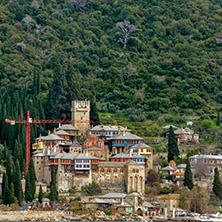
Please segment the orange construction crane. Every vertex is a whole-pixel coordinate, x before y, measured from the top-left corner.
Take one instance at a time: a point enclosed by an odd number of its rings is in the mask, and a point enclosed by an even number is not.
[[[26,175],[28,171],[28,169],[30,158],[30,124],[33,123],[41,124],[42,123],[61,123],[65,124],[70,123],[75,123],[71,120],[33,120],[30,116],[29,110],[27,110],[27,119],[25,120],[12,120],[6,119],[5,121],[6,123],[10,123],[11,125],[15,125],[17,123],[22,123],[26,124]],[[93,121],[90,121],[90,123],[93,123]],[[84,121],[79,121],[82,122],[86,122]]]

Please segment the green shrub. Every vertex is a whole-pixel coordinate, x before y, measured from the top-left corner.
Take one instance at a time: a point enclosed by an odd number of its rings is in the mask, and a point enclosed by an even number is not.
[[[106,210],[102,211],[107,215],[109,216],[113,214],[112,213]]]
[[[170,193],[170,189],[167,187],[163,187],[162,189],[161,187],[160,194],[166,194]]]

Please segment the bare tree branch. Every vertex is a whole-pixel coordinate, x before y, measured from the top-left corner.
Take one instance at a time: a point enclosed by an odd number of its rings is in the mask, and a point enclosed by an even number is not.
[[[138,30],[132,23],[131,25],[129,21],[126,21],[122,22],[118,22],[116,26],[122,30],[118,32],[116,32],[115,36],[119,36],[118,37],[117,43],[118,42],[124,45],[124,50],[126,47],[127,43],[129,39],[134,39],[139,42],[140,42],[139,38],[132,36],[132,33],[138,31]]]

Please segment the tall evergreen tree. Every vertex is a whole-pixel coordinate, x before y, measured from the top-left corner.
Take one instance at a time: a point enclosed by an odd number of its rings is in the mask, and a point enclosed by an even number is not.
[[[12,180],[12,171],[11,160],[9,152],[7,152],[6,161],[6,172],[8,179],[8,184],[11,184]]]
[[[51,176],[50,189],[50,199],[52,202],[58,199],[58,194],[56,186],[56,176],[54,171],[52,168],[51,172]]]
[[[66,119],[67,107],[70,105],[66,103],[66,99],[67,91],[66,93],[67,84],[65,76],[65,73],[63,68],[62,65],[58,64],[54,66],[54,69],[53,82],[48,94],[47,102],[46,106],[46,110],[45,115],[46,113],[46,118],[54,119],[63,118],[61,119]]]
[[[219,126],[220,126],[220,113],[218,112],[217,116],[216,125]]]
[[[35,187],[36,177],[35,172],[34,163],[32,158],[30,158],[28,173],[29,175],[29,180],[32,192],[32,197],[34,200],[35,191],[36,191]]]
[[[15,195],[18,201],[19,205],[21,204],[23,197],[23,193],[21,179],[21,174],[20,169],[19,162],[17,159],[15,167],[14,186],[15,190]]]
[[[42,185],[40,185],[39,193],[38,198],[39,202],[42,203],[43,196]]]
[[[15,203],[15,197],[14,192],[15,192],[13,183],[11,183],[9,197],[9,203],[12,204],[10,203]]]
[[[3,176],[3,203],[5,204],[9,204],[9,200],[10,192],[8,184],[8,178],[7,174],[4,173]]]
[[[25,180],[26,178],[25,191],[25,199],[26,201],[30,201],[30,203],[33,199],[33,190],[31,186],[30,180],[30,176],[29,171],[26,175]]]
[[[177,158],[179,155],[179,150],[177,145],[177,141],[172,127],[169,128],[168,141],[168,162],[170,162],[170,161],[175,159],[173,158]]]
[[[213,187],[213,191],[217,197],[220,197],[218,198],[222,199],[222,183],[221,181],[219,172],[217,166],[214,170],[214,174]]]
[[[191,191],[194,185],[193,184],[192,175],[190,163],[189,164],[189,159],[187,159],[187,161],[184,177],[184,184],[183,182],[184,187],[187,186]]]
[[[71,110],[71,102],[76,99],[80,98],[80,87],[81,87],[78,81],[78,77],[76,72],[71,61],[69,61],[66,70],[66,74],[67,88],[67,95],[66,95],[68,106],[69,104],[69,110]],[[68,119],[71,119],[71,114],[70,111],[67,115]]]

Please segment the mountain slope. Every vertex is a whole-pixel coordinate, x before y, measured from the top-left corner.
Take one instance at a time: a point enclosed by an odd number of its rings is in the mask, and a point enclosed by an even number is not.
[[[26,0],[1,0],[0,8],[0,87],[4,88],[13,83],[16,87],[25,85],[31,89],[35,72],[39,74],[41,86],[39,96],[45,107],[48,92],[56,90],[58,78],[62,81],[61,87],[64,91],[60,90],[57,95],[64,93],[64,99],[57,100],[55,104],[61,103],[63,108],[70,106],[66,104],[68,96],[65,92],[73,86],[69,82],[71,78],[74,82],[73,92],[68,97],[76,95],[78,99],[83,97],[81,89],[89,90],[96,99],[99,110],[115,112],[119,110],[132,115],[136,114],[142,115],[146,112],[154,110],[165,112],[171,107],[179,107],[183,109],[202,109],[206,112],[206,107],[221,102],[221,43],[222,35],[221,30],[222,12],[221,1],[198,0],[194,1],[161,1],[157,0],[149,1],[142,0],[134,1],[129,0],[125,1],[119,0],[114,1],[82,0],[36,0],[32,1]],[[131,33],[125,48],[122,43],[118,42],[122,29],[116,24],[127,21],[135,26],[136,30]],[[57,111],[58,115],[65,112]],[[59,70],[55,79],[54,74]]]

